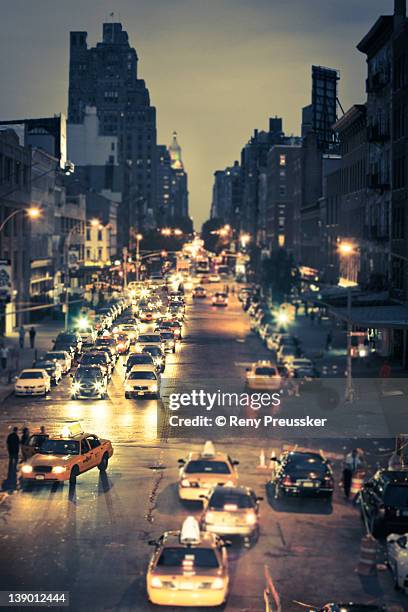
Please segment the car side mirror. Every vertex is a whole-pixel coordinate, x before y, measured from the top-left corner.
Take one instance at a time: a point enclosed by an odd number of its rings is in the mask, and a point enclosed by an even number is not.
[[[222,545],[226,548],[228,548],[232,546],[232,542],[229,540],[224,540]]]
[[[250,368],[246,368],[246,372],[250,372]]]
[[[264,499],[264,497],[262,496],[257,496],[256,499],[258,502],[261,501],[265,500]]]
[[[208,499],[208,496],[207,496],[203,494],[201,494],[200,496],[199,494],[199,499],[205,500]]]
[[[151,546],[156,546],[156,547],[158,546],[158,542],[155,540],[148,540],[148,544]]]
[[[234,466],[239,465],[240,462],[236,460],[235,459],[232,463]]]
[[[185,465],[185,463],[186,463],[184,459],[178,459],[178,463],[181,465]]]

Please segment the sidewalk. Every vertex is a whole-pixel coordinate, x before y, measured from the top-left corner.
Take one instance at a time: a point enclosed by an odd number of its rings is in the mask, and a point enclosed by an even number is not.
[[[38,324],[32,324],[36,330],[35,345],[34,349],[30,348],[29,336],[28,331],[32,325],[25,326],[26,332],[24,348],[19,349],[19,336],[17,330],[2,339],[2,341],[9,350],[9,356],[7,370],[0,370],[0,403],[3,403],[12,392],[14,388],[14,384],[11,379],[23,369],[31,366],[36,357],[41,357],[44,353],[52,348],[53,341],[59,332],[63,330],[63,323],[50,319],[48,319]]]

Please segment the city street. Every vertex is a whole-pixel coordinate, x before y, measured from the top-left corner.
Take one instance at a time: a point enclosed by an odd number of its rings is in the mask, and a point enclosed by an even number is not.
[[[212,307],[209,300],[188,300],[183,340],[176,353],[168,356],[162,391],[165,403],[149,400],[125,400],[121,357],[109,385],[109,400],[71,401],[69,376],[44,399],[10,398],[2,404],[0,413],[1,439],[5,439],[10,427],[27,425],[33,431],[43,424],[49,432],[57,433],[65,422],[79,420],[86,431],[111,440],[115,451],[106,473],[93,470],[79,477],[76,486],[39,486],[23,491],[19,489],[6,497],[0,507],[1,577],[5,589],[69,590],[73,610],[154,610],[147,600],[145,582],[146,569],[151,551],[147,541],[170,529],[178,529],[186,515],[200,516],[200,506],[183,506],[177,496],[178,459],[201,447],[212,436],[206,429],[190,430],[190,435],[179,438],[157,426],[158,415],[166,411],[166,398],[181,386],[213,379],[235,381],[236,389],[243,392],[245,365],[271,355],[249,328],[249,320],[235,296],[230,296],[229,307],[219,309]],[[236,540],[229,550],[231,590],[225,609],[229,611],[264,611],[265,565],[269,570],[285,611],[301,609],[294,600],[317,606],[329,601],[340,600],[384,604],[402,603],[405,598],[394,591],[388,570],[380,571],[373,577],[361,578],[356,572],[362,528],[358,510],[343,499],[340,485],[341,457],[353,447],[364,448],[371,466],[387,458],[393,449],[394,440],[330,439],[268,438],[229,432],[215,440],[216,447],[229,453],[239,464],[239,480],[265,498],[261,503],[261,529],[259,539],[249,550]],[[276,501],[268,495],[268,469],[258,469],[261,449],[269,456],[293,445],[322,450],[333,460],[336,487],[332,506],[321,500],[300,500]],[[6,453],[1,447],[1,480],[7,477]]]

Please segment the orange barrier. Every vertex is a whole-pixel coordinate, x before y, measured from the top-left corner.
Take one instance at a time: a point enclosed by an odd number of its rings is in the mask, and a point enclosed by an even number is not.
[[[377,555],[377,551],[378,547],[375,538],[370,534],[369,534],[362,537],[361,541],[360,550],[360,556],[358,566],[356,570],[358,574],[364,576],[368,576],[372,575],[376,573]]]
[[[352,478],[351,488],[350,489],[350,493],[353,497],[358,494],[361,490],[363,486],[364,482],[365,472],[361,471],[356,471]]]
[[[266,585],[264,590],[264,594],[265,612],[282,612],[282,608],[280,598],[272,579],[268,568],[265,564],[264,569],[265,581]]]

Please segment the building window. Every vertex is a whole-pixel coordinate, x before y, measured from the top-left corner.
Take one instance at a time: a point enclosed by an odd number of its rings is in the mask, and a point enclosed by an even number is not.
[[[279,195],[282,196],[286,196],[286,185],[280,185],[279,188]]]
[[[91,240],[91,233],[90,228],[87,228],[86,231],[86,240],[89,241]]]
[[[86,251],[86,259],[89,260],[91,259],[91,249],[87,248]]]
[[[279,157],[279,165],[282,166],[286,166],[286,155],[284,154],[280,154]]]
[[[98,248],[98,260],[102,260],[102,256],[103,252],[102,248]]]
[[[286,176],[286,172],[285,168],[281,168],[279,172],[279,174],[281,178],[285,178]]]
[[[102,232],[103,231],[99,229],[98,231],[98,235],[97,239],[99,243],[100,242],[103,240]]]
[[[281,233],[278,237],[278,244],[280,248],[283,248],[285,245],[285,236],[282,234]]]

